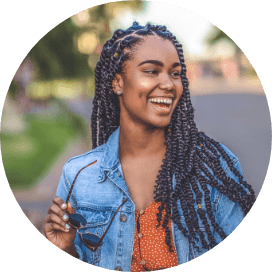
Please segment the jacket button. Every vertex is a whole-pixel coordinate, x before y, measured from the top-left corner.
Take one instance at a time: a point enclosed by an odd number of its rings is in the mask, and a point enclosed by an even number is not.
[[[121,214],[120,217],[120,221],[122,222],[126,222],[127,218],[125,214]]]
[[[117,271],[121,271],[123,270],[119,267],[116,267],[115,270]]]

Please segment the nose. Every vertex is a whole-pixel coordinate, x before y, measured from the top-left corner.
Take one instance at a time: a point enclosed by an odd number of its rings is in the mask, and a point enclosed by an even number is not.
[[[163,90],[170,91],[174,89],[174,85],[169,75],[162,75],[160,81],[159,88]]]

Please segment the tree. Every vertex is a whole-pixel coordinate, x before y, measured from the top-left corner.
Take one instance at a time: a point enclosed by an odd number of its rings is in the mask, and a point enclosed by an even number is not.
[[[82,12],[89,14],[88,18],[85,18],[85,23],[75,23],[75,18],[73,17],[68,19],[61,23],[49,32],[31,49],[29,56],[35,64],[38,69],[37,78],[39,80],[48,80],[66,78],[85,78],[92,75],[93,71],[88,64],[89,55],[94,54],[99,55],[103,43],[112,35],[110,28],[110,23],[116,16],[116,10],[127,9],[140,10],[143,6],[144,2],[140,1],[126,1],[122,2],[118,2],[105,4],[94,7]],[[84,33],[89,33],[91,32],[95,33],[98,37],[100,48],[96,48],[95,52],[90,52],[90,54],[86,54],[79,52],[77,44],[78,38]],[[93,58],[97,61],[99,58]]]

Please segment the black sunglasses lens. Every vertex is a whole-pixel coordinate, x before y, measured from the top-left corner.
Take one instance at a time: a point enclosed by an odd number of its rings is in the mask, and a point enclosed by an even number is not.
[[[87,224],[87,220],[80,214],[75,213],[73,214],[69,214],[69,218],[68,221],[73,227],[78,228],[79,228],[86,225]]]
[[[82,238],[87,245],[91,247],[96,247],[100,239],[97,235],[91,234],[84,234],[83,233]],[[100,245],[104,244],[101,241]]]

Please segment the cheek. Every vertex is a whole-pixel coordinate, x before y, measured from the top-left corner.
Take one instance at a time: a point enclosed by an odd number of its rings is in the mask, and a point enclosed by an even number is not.
[[[129,85],[132,87],[129,90],[130,94],[130,98],[135,100],[135,103],[137,100],[137,104],[140,104],[140,101],[145,100],[147,99],[147,95],[148,95],[152,87],[149,81],[140,79],[137,80],[133,82],[135,83],[133,85]]]
[[[137,89],[138,91],[138,98],[143,101],[147,101],[147,98],[151,91],[154,89],[155,85],[154,83],[149,80],[142,79],[138,81]]]
[[[177,88],[177,93],[176,91],[177,98],[176,96],[177,100],[175,102],[173,110],[173,112],[176,107],[179,101],[180,100],[183,93],[183,87],[181,83]]]
[[[133,99],[132,101],[131,99],[131,105],[135,108],[139,108],[139,107],[141,104],[139,100],[137,100]]]
[[[122,97],[124,98],[124,102],[131,107],[137,109],[142,105],[143,94],[136,89],[131,89]]]
[[[142,87],[143,89],[148,88],[151,86],[150,82],[146,80],[141,80],[139,83],[139,87]]]
[[[177,97],[178,95],[179,99],[182,95],[183,93],[183,87],[181,83],[178,87]]]

